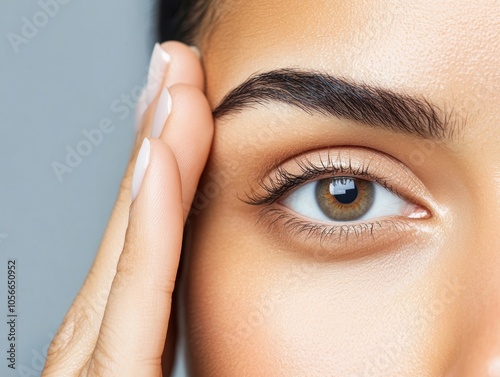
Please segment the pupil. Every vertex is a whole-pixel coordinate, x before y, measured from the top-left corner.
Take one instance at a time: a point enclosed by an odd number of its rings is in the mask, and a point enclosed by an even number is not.
[[[358,195],[358,189],[353,179],[343,178],[332,179],[332,181],[330,184],[330,193],[339,203],[344,204],[351,204],[357,199]]]
[[[353,221],[357,220],[367,213],[374,201],[375,195],[374,184],[370,181],[360,179],[351,177],[333,177],[318,181],[316,188],[316,201],[323,213],[330,219],[336,221]]]

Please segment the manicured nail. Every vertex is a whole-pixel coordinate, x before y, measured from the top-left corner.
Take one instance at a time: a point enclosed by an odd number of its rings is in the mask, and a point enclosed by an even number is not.
[[[137,102],[135,114],[135,127],[136,131],[139,131],[141,127],[143,118],[145,113],[148,106],[146,102],[146,91],[144,88]]]
[[[153,119],[153,123],[151,131],[151,137],[158,138],[161,134],[166,121],[171,111],[172,107],[172,100],[167,88],[163,87],[156,109],[155,114]]]
[[[198,57],[199,58],[201,58],[201,53],[198,47],[197,47],[193,45],[191,46],[189,46],[192,50]]]
[[[149,138],[145,138],[142,144],[136,160],[132,180],[131,197],[132,203],[137,196],[139,192],[150,160],[150,143],[148,139]]]
[[[158,93],[158,91],[163,82],[164,77],[166,68],[171,59],[169,54],[161,48],[160,44],[156,43],[154,47],[151,59],[148,75],[148,80],[146,88],[147,95],[146,96],[146,101],[148,105],[152,103]]]

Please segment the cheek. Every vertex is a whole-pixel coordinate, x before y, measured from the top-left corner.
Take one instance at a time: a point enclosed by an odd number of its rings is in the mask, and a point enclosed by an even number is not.
[[[273,334],[269,332],[272,327],[268,314],[261,304],[267,288],[263,279],[269,272],[257,271],[263,268],[267,261],[250,258],[248,253],[254,249],[253,245],[243,244],[244,240],[240,237],[235,237],[235,221],[229,222],[230,226],[214,219],[211,208],[207,208],[197,219],[192,227],[189,248],[185,250],[187,258],[182,283],[183,317],[187,338],[187,356],[190,373],[195,376],[217,376],[260,375],[263,370],[269,371],[269,375],[281,375],[277,373],[280,348]]]
[[[406,250],[404,255],[393,256],[381,264],[369,259],[365,262],[321,264],[295,257],[291,251],[274,249],[264,238],[251,231],[245,220],[209,207],[197,219],[192,229],[184,274],[183,291],[184,302],[183,309],[187,338],[187,354],[192,376],[209,376],[262,375],[262,371],[273,376],[334,375],[353,377],[399,375],[441,375],[451,351],[450,345],[457,344],[453,338],[457,326],[456,315],[460,292],[460,284],[430,270],[428,264],[417,256],[437,254],[431,250]]]

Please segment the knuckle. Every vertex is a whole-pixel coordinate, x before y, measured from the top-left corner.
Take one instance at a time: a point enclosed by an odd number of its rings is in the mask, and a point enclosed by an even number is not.
[[[98,328],[100,323],[95,324],[97,311],[93,302],[83,295],[78,295],[76,300],[77,304],[71,307],[63,321],[48,350],[47,357],[50,360],[57,360],[72,352],[76,347],[80,352],[81,344],[95,331],[91,331],[93,327]]]
[[[47,352],[47,361],[57,360],[62,354],[67,352],[67,347],[71,342],[74,336],[75,322],[71,319],[65,319],[56,334],[51,343]]]
[[[187,96],[188,97],[199,96],[203,98],[206,98],[205,94],[202,91],[202,90],[195,86],[189,84],[183,83],[176,83],[169,87],[169,91],[174,98],[182,100]]]
[[[176,281],[175,274],[169,274],[167,278],[163,280],[158,282],[156,288],[159,293],[166,297],[172,298],[175,287]]]

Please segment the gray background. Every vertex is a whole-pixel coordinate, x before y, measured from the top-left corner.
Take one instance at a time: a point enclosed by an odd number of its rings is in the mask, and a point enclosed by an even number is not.
[[[36,1],[1,0],[0,5],[0,121],[0,334],[0,376],[39,376],[47,347],[89,269],[109,217],[134,137],[134,109],[116,111],[112,105],[124,95],[133,96],[145,80],[150,53],[155,40],[153,0],[115,0],[99,2],[68,0],[51,14]],[[7,368],[6,352],[7,346],[7,261],[10,257],[17,260],[17,368],[14,372]],[[75,149],[85,138],[83,131],[96,129],[103,118],[110,118],[115,127],[75,168],[58,178],[52,166],[55,161],[66,165],[67,146]],[[9,40],[10,32],[26,38],[17,50]],[[26,19],[33,23],[35,30],[24,27]],[[55,0],[40,0],[49,4]]]

